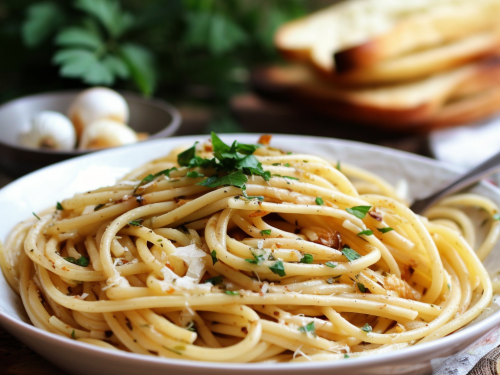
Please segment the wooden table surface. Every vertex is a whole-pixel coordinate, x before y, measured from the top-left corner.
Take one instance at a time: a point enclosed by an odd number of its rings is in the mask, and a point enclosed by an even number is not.
[[[374,129],[348,126],[337,124],[331,120],[316,117],[306,114],[299,113],[289,108],[265,102],[252,95],[242,95],[234,99],[232,103],[232,111],[245,132],[260,133],[277,133],[300,134],[324,136],[368,142],[398,149],[423,155],[428,155],[427,142],[425,135],[388,134]],[[0,327],[0,374],[31,375],[64,375],[65,373],[31,350]],[[207,125],[211,118],[211,113],[205,109],[192,107],[180,107],[183,118],[183,123],[178,135],[198,134],[207,133]],[[10,182],[13,179],[0,171],[0,188]]]

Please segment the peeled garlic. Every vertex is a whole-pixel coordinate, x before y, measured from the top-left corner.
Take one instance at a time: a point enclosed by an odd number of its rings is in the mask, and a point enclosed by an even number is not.
[[[34,148],[39,148],[59,150],[73,150],[76,142],[76,134],[73,125],[66,116],[54,111],[43,111],[34,116],[31,121],[31,127],[29,131],[20,135],[20,143],[24,146]]]
[[[124,98],[116,92],[110,89],[102,87],[96,87],[84,91],[77,96],[71,105],[68,114],[74,126],[78,137],[81,137],[84,129],[93,122],[97,120],[106,119],[114,120],[121,123],[127,123],[129,116],[129,108]]]
[[[85,128],[82,134],[79,147],[80,149],[101,148],[115,147],[138,142],[137,134],[131,128],[124,124],[116,121],[104,119],[106,120],[99,120],[92,123]]]

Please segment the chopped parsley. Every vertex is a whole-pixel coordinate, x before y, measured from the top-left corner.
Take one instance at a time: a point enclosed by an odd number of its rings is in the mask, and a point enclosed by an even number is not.
[[[361,293],[365,293],[367,289],[364,285],[364,284],[358,282],[356,283],[358,287],[358,289],[359,289]]]
[[[263,255],[256,255],[256,254],[252,252],[254,259],[245,259],[245,261],[246,261],[253,264],[261,264],[259,263],[265,260]]]
[[[278,174],[273,174],[270,176],[275,177],[279,177],[287,179],[298,180],[300,179],[295,177],[289,176],[285,176]]]
[[[205,283],[210,283],[215,286],[216,285],[221,284],[223,281],[223,277],[224,276],[221,275],[217,276],[210,278],[205,281]]]
[[[148,175],[142,179],[140,183],[136,186],[133,192],[133,195],[137,195],[136,194],[137,189],[143,185],[144,185],[152,181],[155,177],[154,175],[150,174]]]
[[[271,235],[271,229],[266,229],[268,230],[261,230],[260,233],[262,236],[267,235]]]
[[[394,229],[390,227],[387,227],[383,228],[377,228],[378,231],[382,233],[386,233],[394,230]]]
[[[61,211],[64,210],[64,209],[61,203],[59,202],[57,202],[56,205],[56,209]]]
[[[361,328],[364,332],[368,333],[372,331],[372,327],[367,323]]]
[[[76,259],[73,257],[63,257],[63,259],[73,264],[75,264],[83,267],[87,267],[89,264],[89,259],[83,256],[79,257],[81,258]]]
[[[500,213],[497,213],[493,215],[493,219],[496,220],[500,220]]]
[[[360,219],[366,218],[365,217],[366,215],[372,206],[354,206],[356,207],[346,208],[346,211]]]
[[[141,226],[141,224],[143,220],[144,219],[139,219],[131,221],[127,224],[134,226]]]
[[[449,283],[447,284],[448,290],[451,290],[451,285]]]
[[[300,263],[310,264],[313,263],[313,256],[310,254],[304,254],[303,258],[300,261]]]
[[[33,212],[31,213],[39,220],[41,220],[39,216]]]
[[[337,170],[341,171],[341,164],[340,159],[338,162],[337,160],[336,168]]]
[[[197,167],[214,168],[217,173],[198,183],[198,185],[206,186],[212,188],[223,186],[235,186],[244,189],[245,184],[248,180],[247,175],[257,175],[263,177],[267,182],[271,176],[270,171],[264,171],[262,165],[253,154],[259,145],[243,144],[234,141],[231,146],[225,144],[213,131],[211,135],[213,149],[214,159],[204,159],[196,155],[196,143],[192,147],[178,155],[178,161],[179,165],[189,167]]]
[[[320,197],[316,197],[315,202],[317,205],[323,205],[324,203],[323,199]]]
[[[211,253],[212,261],[214,266],[216,264],[218,260],[216,250],[212,250]]]
[[[189,171],[188,173],[187,171],[186,177],[191,178],[205,177],[204,176],[204,174],[201,174],[195,171]]]
[[[368,236],[373,235],[373,234],[372,230],[366,229],[368,230],[364,230],[356,234],[359,235],[357,236],[364,235]]]
[[[361,255],[354,250],[348,247],[346,247],[342,249],[342,251],[343,255],[351,262],[357,259],[361,258]]]
[[[275,274],[277,274],[281,277],[286,276],[284,266],[281,260],[277,261],[272,265],[273,266],[267,267]]]
[[[326,266],[332,268],[336,268],[337,266],[338,265],[330,261],[329,261],[325,263]]]
[[[225,293],[226,294],[234,296],[241,294],[237,291],[234,291],[226,290]]]
[[[314,336],[316,336],[315,328],[315,324],[314,321],[306,325],[298,328],[299,331],[308,334],[306,333],[310,333]]]
[[[75,340],[76,340],[75,330],[73,329],[71,333],[71,338]]]
[[[344,354],[344,358],[347,359],[349,358],[349,355],[348,354]]]
[[[105,206],[105,204],[99,204],[95,206],[94,211],[96,211]]]
[[[287,163],[283,165],[286,167],[290,167],[290,165],[291,164]]]
[[[159,172],[154,175],[155,178],[160,176],[163,175],[167,175],[165,176],[170,177],[170,172],[178,170],[176,167],[172,167],[172,168],[164,170],[163,170]]]

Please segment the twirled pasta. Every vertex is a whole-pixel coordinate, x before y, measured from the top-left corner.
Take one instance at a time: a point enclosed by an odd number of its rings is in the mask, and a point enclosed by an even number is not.
[[[267,175],[248,175],[244,193],[239,186],[208,187],[199,184],[208,176],[225,174],[210,167],[181,167],[176,163],[178,151],[136,169],[115,185],[76,195],[34,218],[18,225],[12,232],[0,257],[0,265],[9,284],[19,293],[32,323],[41,329],[101,347],[181,359],[234,362],[332,360],[390,351],[442,337],[469,323],[491,303],[492,284],[481,262],[499,238],[500,222],[492,219],[499,209],[491,200],[468,193],[448,198],[428,212],[428,219],[414,214],[390,185],[374,174],[355,167],[335,165],[312,155],[290,154],[263,145],[253,153]],[[489,233],[480,244],[473,221],[461,210],[465,207],[481,207],[489,216]],[[212,158],[211,142],[196,147],[199,158]]]

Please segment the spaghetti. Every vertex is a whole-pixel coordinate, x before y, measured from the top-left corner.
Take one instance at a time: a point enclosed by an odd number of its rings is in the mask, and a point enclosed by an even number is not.
[[[330,163],[316,156],[286,153],[268,146],[269,137],[262,137],[260,147],[235,142],[229,147],[213,133],[211,142],[179,150],[132,171],[116,185],[78,194],[14,228],[0,257],[1,266],[8,283],[19,293],[32,324],[46,331],[105,348],[172,358],[220,362],[272,362],[330,360],[382,353],[438,339],[466,325],[488,307],[492,298],[492,283],[481,262],[499,238],[498,208],[491,200],[468,193],[447,198],[428,212],[428,218],[414,215],[392,187],[373,173],[354,167]],[[489,233],[480,240],[472,220],[463,211],[469,207],[480,207],[488,216]]]

